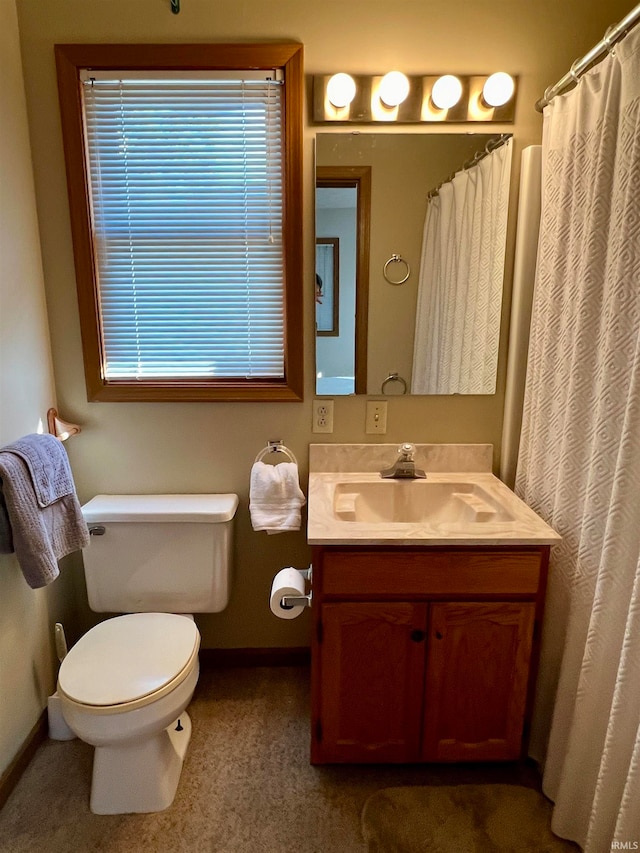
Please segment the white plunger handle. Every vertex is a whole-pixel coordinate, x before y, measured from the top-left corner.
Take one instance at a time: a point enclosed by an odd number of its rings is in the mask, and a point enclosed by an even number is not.
[[[55,645],[58,658],[61,663],[67,655],[68,651],[64,629],[61,623],[55,623],[54,635],[55,637]]]

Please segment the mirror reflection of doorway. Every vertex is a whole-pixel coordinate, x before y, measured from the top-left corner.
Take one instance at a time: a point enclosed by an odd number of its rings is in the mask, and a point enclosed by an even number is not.
[[[322,270],[316,267],[316,393],[322,395],[366,393],[368,282],[371,167],[319,167],[317,171],[316,190],[316,232],[318,244],[328,245],[326,241],[339,240],[338,267],[335,275],[340,286],[333,291],[333,284],[324,280],[334,274],[325,263]],[[334,292],[337,298],[331,306],[333,321],[328,320],[327,307]],[[324,328],[329,322],[336,331],[328,333]]]

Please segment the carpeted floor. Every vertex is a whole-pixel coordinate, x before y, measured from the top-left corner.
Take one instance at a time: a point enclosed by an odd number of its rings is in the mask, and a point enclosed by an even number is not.
[[[367,850],[361,831],[361,811],[370,794],[387,787],[468,783],[512,783],[535,787],[538,781],[532,767],[511,765],[370,767],[366,766],[311,767],[309,763],[309,677],[306,668],[258,668],[246,669],[203,670],[190,713],[193,723],[193,734],[175,802],[163,813],[146,815],[94,816],[88,808],[92,748],[78,741],[62,742],[48,741],[41,746],[0,814],[0,850],[12,853],[83,853],[90,851],[169,853],[184,851],[194,853],[363,853]]]

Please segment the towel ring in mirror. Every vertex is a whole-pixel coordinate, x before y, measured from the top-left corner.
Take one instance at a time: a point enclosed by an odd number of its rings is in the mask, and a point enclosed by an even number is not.
[[[398,254],[394,254],[385,262],[383,269],[383,276],[387,282],[393,285],[400,285],[406,282],[410,276],[411,270],[408,262]],[[391,276],[390,264],[402,264],[406,269],[406,274],[402,277],[395,278]],[[402,272],[402,267],[398,272],[398,276],[400,276]]]
[[[401,395],[407,394],[407,384],[405,380],[397,373],[391,373],[383,382],[381,386],[381,393],[385,395],[385,387],[388,383],[395,382],[400,383],[402,388]]]

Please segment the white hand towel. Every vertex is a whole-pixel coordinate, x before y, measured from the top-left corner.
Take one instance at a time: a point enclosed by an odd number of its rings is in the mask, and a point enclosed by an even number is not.
[[[252,467],[250,483],[250,513],[253,530],[271,533],[299,530],[301,523],[301,507],[307,502],[299,485],[298,466],[292,462],[284,462],[273,466],[258,460]]]

